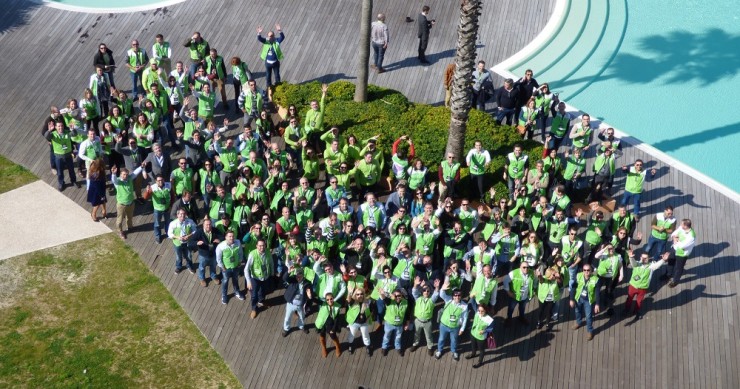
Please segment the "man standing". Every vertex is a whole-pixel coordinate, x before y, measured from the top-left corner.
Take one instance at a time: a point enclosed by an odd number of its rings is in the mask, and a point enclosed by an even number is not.
[[[186,261],[188,270],[193,274],[195,274],[195,270],[192,261],[192,256],[187,244],[192,235],[196,232],[197,227],[192,219],[187,218],[187,213],[183,208],[177,211],[177,218],[170,223],[168,230],[168,236],[173,242],[175,248],[176,260],[175,266],[176,264],[175,274],[179,274],[183,270],[182,261],[184,258]]]
[[[522,146],[515,143],[513,151],[507,155],[507,161],[504,168],[503,178],[507,181],[507,185],[510,199],[514,200],[515,187],[523,183],[528,174],[528,155],[522,153]]]
[[[127,52],[127,57],[128,61],[126,65],[130,70],[132,85],[132,94],[133,98],[138,98],[138,85],[141,81],[141,76],[146,64],[149,60],[148,56],[145,50],[140,48],[138,40],[132,40],[131,47]]]
[[[210,51],[209,43],[203,38],[199,32],[195,32],[192,37],[185,42],[184,46],[189,48],[189,52],[191,61],[190,72],[190,78],[194,80],[195,73],[199,66],[203,64],[206,57]]]
[[[527,303],[534,295],[534,285],[535,281],[533,276],[529,271],[529,266],[526,261],[522,261],[519,268],[511,271],[503,280],[503,290],[506,291],[510,298],[505,324],[506,328],[510,326],[515,307],[519,307],[519,321],[526,326],[530,324],[525,317],[525,308]]]
[[[669,252],[669,269],[668,274],[673,273],[672,279],[669,283],[669,287],[674,288],[678,283],[684,271],[685,264],[695,245],[695,240],[696,234],[692,227],[692,223],[690,219],[683,219],[680,226],[669,236],[673,243]]]
[[[246,299],[239,288],[238,277],[238,268],[243,260],[243,253],[240,241],[234,239],[234,231],[228,231],[225,235],[225,240],[217,245],[215,252],[216,260],[218,265],[221,269],[223,277],[222,290],[222,304],[227,304],[228,300],[227,296],[229,281],[231,280],[235,294],[240,301]]]
[[[244,114],[244,123],[245,127],[250,125],[253,120],[258,118],[260,112],[263,108],[264,102],[264,91],[257,88],[256,81],[252,79],[247,82],[247,88],[243,88],[237,100],[237,106],[241,109]]]
[[[267,33],[267,38],[262,37],[260,33],[264,30],[262,26],[257,26],[257,40],[262,43],[262,47],[260,57],[265,62],[266,72],[266,82],[268,88],[272,86],[272,74],[274,71],[275,79],[275,83],[281,83],[280,72],[280,62],[283,58],[283,54],[280,46],[285,37],[279,24],[275,24],[275,30],[279,33],[279,37],[275,39],[275,33],[271,31]]]
[[[663,212],[655,215],[651,223],[651,233],[647,245],[644,250],[649,256],[654,247],[657,247],[657,252],[654,258],[658,260],[661,255],[665,252],[665,248],[668,237],[672,234],[676,226],[676,219],[673,215],[673,206],[668,205]]]
[[[587,263],[583,267],[582,272],[577,275],[576,287],[570,289],[570,306],[575,309],[575,322],[572,327],[573,330],[577,330],[583,326],[582,321],[583,316],[585,315],[587,330],[587,341],[593,340],[593,315],[600,312],[599,292],[598,277],[593,275],[593,269],[591,265]]]
[[[624,317],[634,313],[636,319],[640,319],[642,316],[641,308],[643,299],[649,288],[651,279],[653,272],[669,261],[669,254],[665,253],[660,260],[651,263],[648,251],[641,254],[639,262],[635,260],[634,252],[630,249],[628,253],[632,273],[628,288],[628,294],[623,313]],[[635,300],[635,306],[633,312],[632,305],[633,300]]]
[[[196,232],[191,239],[191,243],[194,243],[198,251],[198,259],[199,263],[198,270],[198,276],[201,286],[206,287],[207,285],[205,278],[205,268],[210,267],[210,279],[216,282],[217,286],[221,284],[221,277],[218,273],[217,263],[215,253],[216,248],[221,242],[223,238],[219,231],[213,228],[213,222],[209,219],[205,219],[201,227]],[[222,258],[223,260],[223,251]]]
[[[436,22],[435,20],[427,21],[427,16],[431,8],[427,5],[424,5],[420,14],[417,19],[418,31],[419,44],[418,49],[418,57],[419,61],[423,64],[429,64],[429,62],[425,56],[425,52],[427,48],[430,30]]]
[[[265,240],[261,239],[256,242],[256,248],[249,253],[244,271],[247,287],[251,294],[251,306],[252,310],[249,316],[253,319],[258,315],[258,309],[264,307],[265,292],[267,281],[274,271],[273,266],[272,256],[266,252],[266,245]]]
[[[480,198],[482,204],[485,196],[485,186],[484,184],[485,172],[491,161],[490,153],[482,148],[482,142],[477,139],[474,143],[474,148],[469,151],[466,157],[466,162],[469,167],[471,177],[476,185],[477,193],[475,197]]]
[[[312,297],[311,283],[304,278],[304,269],[291,267],[283,276],[283,280],[287,285],[284,296],[286,303],[286,312],[283,325],[282,337],[286,337],[290,330],[291,319],[294,313],[298,315],[298,320],[297,324],[299,329],[308,334],[308,328],[304,326],[304,314],[305,316],[304,306]],[[294,275],[290,274],[294,271]]]
[[[373,22],[371,26],[371,41],[374,52],[374,62],[370,67],[376,69],[376,73],[382,73],[386,71],[382,66],[384,56],[389,40],[389,34],[387,25],[384,23],[385,19],[385,15],[380,12],[377,16],[377,21]]]
[[[414,308],[414,340],[410,351],[415,352],[420,345],[422,331],[426,337],[427,349],[428,355],[433,355],[433,350],[434,344],[433,340],[432,321],[435,303],[439,295],[440,283],[439,279],[433,280],[434,290],[427,284],[419,276],[415,277],[414,285],[412,292],[415,301]]]
[[[635,218],[635,221],[639,221],[640,201],[644,187],[644,183],[647,177],[647,170],[643,169],[644,162],[640,159],[637,159],[632,166],[623,166],[622,169],[627,175],[625,182],[624,194],[620,205],[627,205],[631,200],[633,204],[633,208],[632,212]],[[654,167],[651,171],[651,177],[655,176],[656,172]]]
[[[514,117],[517,107],[519,90],[513,87],[513,79],[506,79],[503,86],[497,90],[496,95],[497,110],[496,117],[496,123],[501,125],[505,119],[508,125],[515,125]]]
[[[170,74],[171,70],[171,50],[169,42],[165,41],[162,34],[157,34],[155,38],[155,42],[152,48],[152,53],[153,57],[157,62],[158,66],[164,71],[165,76]]]
[[[126,240],[126,235],[123,230],[123,220],[126,219],[127,223],[127,231],[130,232],[133,228],[133,220],[134,206],[133,204],[135,197],[134,181],[143,168],[138,166],[130,175],[128,169],[122,167],[119,177],[115,177],[118,169],[115,165],[111,167],[111,181],[116,189],[117,212],[116,223],[121,238]]]
[[[170,214],[167,210],[170,208],[171,196],[171,187],[169,182],[166,183],[164,179],[161,175],[157,175],[155,179],[155,183],[150,186],[152,194],[151,194],[153,209],[153,221],[154,235],[156,243],[160,244],[162,240],[160,221],[164,217],[164,226],[170,227]]]
[[[215,92],[216,88],[219,90],[224,109],[229,110],[225,88],[225,84],[227,73],[225,65],[222,57],[218,55],[217,50],[211,47],[209,56],[205,58],[207,78],[212,81],[212,88]]]
[[[435,358],[440,360],[446,339],[449,335],[450,341],[450,349],[454,360],[459,361],[459,355],[457,351],[458,338],[463,334],[466,326],[468,314],[468,305],[461,301],[461,291],[457,289],[452,290],[452,297],[446,294],[446,290],[450,289],[449,281],[446,281],[441,290],[440,294],[445,302],[441,312],[438,343]]]
[[[62,191],[64,187],[64,181],[63,168],[66,166],[71,183],[77,185],[72,156],[72,145],[71,134],[65,127],[63,121],[60,120],[56,122],[49,122],[47,131],[44,137],[51,143],[54,156],[54,165],[56,169],[58,184],[58,190]]]
[[[477,65],[477,69],[473,73],[473,101],[477,110],[484,111],[485,109],[485,104],[493,90],[492,74],[485,68],[485,62],[481,60]]]
[[[108,77],[111,87],[115,88],[113,73],[116,67],[115,62],[113,58],[113,52],[108,48],[106,44],[102,43],[99,46],[99,51],[95,54],[94,59],[94,66],[100,66]]]

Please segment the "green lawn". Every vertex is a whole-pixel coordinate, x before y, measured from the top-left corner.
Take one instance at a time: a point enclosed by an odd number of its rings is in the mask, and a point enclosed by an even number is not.
[[[11,190],[32,182],[38,179],[29,171],[23,167],[15,164],[2,156],[0,156],[0,193],[4,193]]]
[[[0,261],[0,350],[0,387],[96,387],[119,388],[132,387],[193,388],[240,387],[239,382],[163,285],[146,267],[135,253],[112,233]]]

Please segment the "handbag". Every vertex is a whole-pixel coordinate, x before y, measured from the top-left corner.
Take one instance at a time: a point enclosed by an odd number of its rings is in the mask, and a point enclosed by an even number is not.
[[[487,348],[490,349],[495,349],[496,347],[496,343],[493,333],[489,333],[489,334],[486,340],[487,340]]]
[[[528,129],[527,126],[523,125],[517,125],[517,131],[519,134],[519,135],[523,136],[527,133]]]

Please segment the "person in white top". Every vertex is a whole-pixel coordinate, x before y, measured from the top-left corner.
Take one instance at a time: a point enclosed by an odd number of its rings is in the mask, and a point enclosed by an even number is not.
[[[477,198],[483,199],[485,192],[484,177],[485,179],[485,172],[491,161],[491,157],[488,151],[483,149],[481,141],[475,141],[474,148],[469,151],[466,157],[466,162],[470,169],[471,178],[476,182]]]

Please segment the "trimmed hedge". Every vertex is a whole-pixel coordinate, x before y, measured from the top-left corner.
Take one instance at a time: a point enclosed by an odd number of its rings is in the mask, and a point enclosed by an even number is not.
[[[357,103],[353,101],[355,85],[347,81],[337,81],[329,85],[326,101],[324,123],[325,129],[336,125],[346,136],[354,135],[361,141],[379,134],[378,145],[385,153],[387,170],[390,165],[392,145],[397,138],[405,134],[410,136],[414,142],[417,157],[422,159],[430,172],[436,176],[437,169],[444,156],[451,113],[447,107],[411,103],[401,92],[372,85],[368,86],[368,103]],[[517,142],[521,144],[525,153],[528,154],[531,167],[541,158],[543,146],[536,142],[523,140],[510,126],[497,126],[489,114],[473,109],[469,116],[465,145],[465,150],[470,150],[477,139],[483,143],[483,148],[491,153],[492,161],[487,171],[487,182],[496,188],[497,199],[509,195],[505,183],[501,183],[506,156]],[[302,117],[306,114],[311,100],[321,98],[321,85],[318,81],[302,84],[279,84],[273,95],[273,101],[278,105],[286,108],[293,103],[298,107]],[[463,194],[468,191],[468,170],[466,166],[461,170]]]

